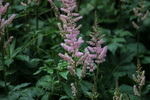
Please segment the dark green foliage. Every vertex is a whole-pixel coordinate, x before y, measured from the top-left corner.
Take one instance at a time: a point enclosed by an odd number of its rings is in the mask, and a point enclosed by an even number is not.
[[[57,23],[60,22],[55,16],[53,11],[48,1],[46,0],[42,0],[38,8],[38,30],[36,27],[37,23],[36,22],[36,11],[37,7],[32,0],[31,4],[25,7],[25,6],[20,5],[20,2],[26,0],[7,0],[10,1],[10,6],[8,10],[8,18],[14,13],[16,16],[12,23],[8,26],[9,32],[9,36],[14,36],[13,42],[11,44],[9,48],[10,53],[6,49],[5,52],[4,62],[6,67],[7,93],[5,95],[5,84],[3,75],[2,56],[1,49],[0,52],[0,100],[76,100],[73,96],[71,88],[70,83],[74,82],[74,78],[70,74],[67,68],[68,63],[60,58],[57,53],[64,52],[66,51],[59,45],[63,40],[59,33],[60,33],[58,28]],[[119,84],[119,90],[125,100],[126,98],[126,93],[129,93],[130,100],[138,100],[138,97],[134,95],[133,86],[135,83],[131,75],[136,73],[136,61],[138,56],[140,60],[143,67],[142,70],[145,70],[146,80],[145,85],[142,89],[143,100],[149,100],[150,96],[150,45],[149,47],[150,40],[150,36],[149,32],[150,26],[150,14],[143,24],[141,26],[140,33],[139,52],[137,56],[137,31],[133,27],[131,23],[133,20],[138,23],[138,21],[133,12],[132,9],[138,6],[138,0],[127,0],[123,3],[121,3],[121,9],[119,4],[120,0],[98,0],[98,4],[96,0],[77,0],[80,1],[79,9],[79,13],[84,17],[77,23],[82,24],[81,32],[80,36],[83,36],[84,42],[79,50],[83,51],[87,45],[85,41],[87,41],[90,39],[89,35],[92,29],[94,22],[94,11],[97,10],[98,19],[98,23],[100,27],[101,35],[104,34],[106,36],[102,38],[105,42],[102,46],[108,45],[108,51],[106,57],[106,61],[98,66],[100,71],[99,78],[97,81],[98,87],[98,100],[112,100],[114,95],[115,87],[115,79],[118,78]],[[86,71],[86,77],[83,78],[80,83],[80,100],[90,100],[93,84],[93,73]],[[143,10],[145,13],[148,8],[150,11],[150,1],[146,0],[143,0],[145,7]],[[61,5],[57,0],[53,0],[57,7],[60,9]],[[82,69],[81,65],[80,68],[77,68],[77,74],[79,78]],[[3,17],[6,18],[6,15]],[[7,35],[4,36],[7,38]]]

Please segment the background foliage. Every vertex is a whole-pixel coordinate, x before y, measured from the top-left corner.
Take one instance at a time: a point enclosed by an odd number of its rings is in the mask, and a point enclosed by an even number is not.
[[[30,5],[25,7],[20,4],[21,1],[19,0],[4,0],[4,5],[8,1],[10,4],[8,12],[8,17],[13,13],[17,15],[9,27],[8,27],[10,37],[12,34],[15,38],[10,46],[10,58],[7,54],[5,57],[5,64],[7,67],[7,89],[8,95],[5,94],[4,85],[3,72],[2,61],[0,60],[0,100],[64,100],[68,99],[69,100],[74,99],[70,85],[71,81],[73,80],[68,71],[67,68],[68,63],[61,59],[58,55],[59,52],[65,52],[60,45],[63,40],[60,35],[57,23],[60,22],[55,16],[53,11],[48,1],[46,0],[42,0],[39,6],[34,5],[32,1]],[[115,88],[115,79],[118,78],[119,84],[119,90],[123,95],[124,99],[127,91],[130,95],[131,100],[137,100],[137,96],[134,96],[133,87],[135,83],[132,78],[132,74],[136,74],[136,63],[137,57],[136,53],[137,49],[137,32],[131,24],[132,20],[137,21],[133,12],[132,9],[138,6],[139,0],[127,0],[120,4],[118,0],[101,0],[97,2],[96,0],[76,0],[81,3],[79,3],[79,13],[84,17],[80,22],[83,26],[81,29],[81,35],[85,41],[86,41],[90,39],[89,35],[92,30],[92,27],[94,23],[94,12],[97,8],[98,21],[100,28],[101,33],[105,35],[104,39],[105,43],[104,45],[108,45],[108,50],[106,60],[107,61],[99,65],[100,72],[98,82],[98,89],[99,95],[98,100],[111,100],[114,94]],[[149,100],[150,96],[150,47],[149,45],[150,35],[149,31],[150,27],[150,13],[145,22],[141,25],[140,34],[139,58],[141,62],[142,68],[146,73],[146,81],[145,85],[143,89],[143,100]],[[82,100],[89,100],[88,97],[93,85],[92,74],[93,73],[87,72],[85,77],[81,83],[80,88],[81,92],[80,96]],[[150,11],[150,1],[143,0],[145,6],[144,13],[148,8]],[[37,15],[36,11],[38,8],[38,28],[36,27],[37,23],[36,20]],[[56,0],[54,0],[57,7],[60,8],[60,3]],[[81,51],[88,45],[84,42],[85,43],[81,47]],[[82,72],[79,68],[77,72]],[[0,54],[0,59],[2,58]]]

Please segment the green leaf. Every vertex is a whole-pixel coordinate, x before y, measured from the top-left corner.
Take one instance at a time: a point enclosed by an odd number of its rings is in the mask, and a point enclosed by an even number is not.
[[[53,69],[49,68],[48,67],[47,74],[48,72],[51,76],[53,73]]]
[[[10,46],[10,55],[13,55],[13,53],[15,49],[16,39],[14,39]]]
[[[134,63],[130,63],[128,64],[124,64],[126,65],[119,66],[116,68],[116,72],[114,73],[114,77],[121,77],[126,75],[127,73],[128,77],[130,77],[132,80],[132,74],[136,72],[136,67]]]
[[[116,42],[124,42],[125,44],[126,40],[123,38],[115,38],[111,41]]]
[[[115,30],[115,34],[119,36],[120,37],[129,36],[133,36],[131,32],[127,31],[125,31],[122,29],[118,30]]]
[[[150,57],[149,56],[145,56],[143,60],[142,61],[143,64],[150,64]]]
[[[91,90],[93,85],[93,84],[87,81],[82,81],[81,84],[81,89],[84,91],[88,92],[88,90]]]
[[[64,89],[66,93],[69,97],[72,97],[73,96],[71,88],[72,87],[68,84],[64,84]]]
[[[26,87],[32,83],[23,83],[23,84],[15,86],[15,88],[10,92],[13,92],[22,88]]]
[[[20,52],[21,48],[22,47],[19,47],[13,51],[11,51],[13,52],[9,54],[11,54],[11,58],[15,58],[18,53]]]
[[[30,62],[30,66],[31,68],[35,68],[39,63],[41,60],[42,59],[35,58],[33,59],[31,59]]]
[[[0,86],[4,88],[5,86],[5,82],[4,81],[0,81]],[[8,83],[7,81],[6,86],[10,85],[9,81]]]
[[[29,56],[25,55],[17,55],[16,58],[23,61],[27,61],[28,63],[29,60]]]
[[[46,92],[44,95],[44,97],[43,95],[41,100],[49,100],[49,96],[50,92]]]
[[[68,96],[64,95],[66,96],[61,96],[63,97],[59,98],[59,100],[63,100],[66,99],[64,100],[69,99]]]
[[[90,13],[94,8],[94,6],[89,3],[88,3],[86,7],[82,9],[81,9],[79,13],[82,15],[86,15]]]
[[[67,80],[67,76],[69,72],[68,69],[67,71],[61,72],[58,73],[63,77],[63,78]]]
[[[39,73],[43,70],[39,70],[34,73],[32,74],[35,75],[39,74]]]
[[[7,59],[6,58],[5,63],[9,68],[10,64],[11,64],[15,61],[12,59]]]
[[[124,46],[122,44],[116,43],[110,43],[108,46],[108,50],[110,50],[114,55],[117,49],[118,48]]]
[[[126,93],[127,91],[130,95],[130,99],[133,100],[138,100],[138,96],[136,96],[134,95],[133,86],[131,86],[123,84],[123,86],[122,84],[119,88],[119,90],[123,95],[123,97],[126,97]]]
[[[83,71],[79,68],[77,68],[77,75],[79,78],[80,80],[81,71]]]

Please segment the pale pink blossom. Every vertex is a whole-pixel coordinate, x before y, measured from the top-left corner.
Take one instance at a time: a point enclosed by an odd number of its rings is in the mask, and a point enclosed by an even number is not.
[[[5,23],[5,26],[8,26],[12,21],[15,17],[17,15],[13,14]]]
[[[137,90],[136,87],[136,85],[133,86],[134,92],[134,94],[138,96],[140,96],[140,95]]]
[[[142,16],[142,21],[146,21],[144,20],[148,17],[149,13],[149,10],[147,10],[144,16],[143,18]]]
[[[60,53],[59,52],[59,56],[63,58],[64,60],[69,62],[71,64],[75,63],[74,62],[72,58],[66,53],[64,54],[66,55],[64,55]]]
[[[7,41],[4,47],[6,48],[9,47],[9,46],[12,41],[14,37],[12,36],[10,36],[10,37]]]
[[[74,75],[72,76],[76,75],[76,73],[72,66],[67,66],[68,69],[71,75]]]
[[[138,15],[138,11],[134,8],[133,7],[133,11],[136,16]]]
[[[85,75],[87,67],[87,62],[85,62],[83,66],[83,68],[81,72],[81,76],[80,74],[81,78],[85,77]]]
[[[139,26],[133,21],[132,20],[132,24],[135,29],[139,29]]]
[[[1,32],[0,30],[0,35],[3,36],[5,31],[4,31],[6,26],[7,26],[11,23],[15,16],[15,14],[12,15],[9,19],[5,21],[4,17],[3,19],[2,16],[6,11],[9,5],[9,3],[6,3],[4,7],[2,4],[3,1],[0,1],[0,26]],[[10,38],[11,40],[11,37]]]
[[[58,23],[58,26],[61,32],[64,32],[65,36],[64,42],[66,43],[61,43],[61,46],[70,54],[68,55],[67,56],[59,53],[59,56],[63,58],[65,60],[70,63],[67,68],[68,68],[68,71],[69,69],[71,75],[76,75],[77,72],[76,67],[78,67],[79,64],[85,64],[83,65],[84,67],[81,74],[82,78],[84,76],[86,71],[85,72],[86,68],[85,70],[86,67],[85,60],[87,58],[88,54],[83,54],[83,52],[79,51],[79,49],[80,45],[84,42],[82,38],[83,37],[78,37],[78,36],[80,33],[79,29],[83,26],[81,25],[77,26],[76,22],[82,18],[82,16],[81,16],[77,13],[75,13],[73,12],[76,6],[76,0],[60,0],[58,1],[62,2],[62,6],[61,11],[62,11],[67,14],[62,14],[61,13],[60,18],[62,22],[62,28],[60,23],[59,25]],[[70,58],[71,58],[71,60],[67,59]]]
[[[1,14],[4,14],[6,11],[9,5],[9,3],[6,3],[6,4],[1,11]]]
[[[71,87],[73,95],[74,96],[76,96],[76,92],[77,92],[75,87],[73,82],[72,84],[71,82]]]
[[[76,18],[75,17],[74,22],[76,22],[81,19],[82,19],[82,16],[80,16]]]

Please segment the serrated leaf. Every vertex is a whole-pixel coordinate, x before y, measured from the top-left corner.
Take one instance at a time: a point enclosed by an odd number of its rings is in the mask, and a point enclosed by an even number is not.
[[[37,66],[41,60],[42,59],[35,58],[33,59],[31,59],[30,62],[30,67],[33,68]]]
[[[116,42],[125,42],[127,41],[123,38],[115,38],[111,41]]]
[[[13,55],[13,53],[15,49],[16,39],[14,39],[10,46],[10,55]]]
[[[12,59],[7,59],[6,58],[5,63],[9,68],[10,64],[11,64],[15,61]]]
[[[64,89],[66,93],[69,97],[72,97],[73,96],[72,92],[71,87],[70,85],[64,84]]]
[[[22,47],[18,47],[18,48],[14,50],[11,54],[11,58],[13,58],[20,52],[21,48]]]
[[[15,88],[10,92],[13,92],[22,88],[26,87],[32,83],[23,83],[23,84],[15,86]]]
[[[17,70],[18,69],[10,69],[6,71],[6,76],[14,74]]]
[[[35,75],[39,74],[39,73],[43,70],[39,70],[34,73],[32,74]]]
[[[130,32],[128,31],[124,31],[120,33],[120,37],[128,36],[132,36],[134,35]]]
[[[28,63],[29,60],[29,56],[25,55],[17,55],[16,58],[23,61],[27,61]]]
[[[61,96],[63,97],[59,98],[59,100],[63,100],[66,99],[64,100],[68,99],[68,96]]]
[[[48,59],[43,61],[46,63],[49,63],[55,61],[52,59]]]
[[[129,36],[133,36],[131,32],[127,31],[125,31],[122,29],[118,30],[115,30],[115,34],[119,36],[120,37]]]
[[[122,47],[124,45],[117,43],[110,43],[108,46],[108,50],[110,50],[114,55],[118,47]]]
[[[61,72],[58,73],[63,77],[63,78],[67,80],[67,76],[69,72],[68,69],[67,71]]]
[[[49,96],[50,92],[46,92],[44,95],[44,97],[43,95],[41,100],[49,100]]]
[[[81,9],[79,13],[82,15],[86,15],[90,13],[90,10],[91,12],[94,8],[94,6],[89,3],[88,3],[86,7],[82,9]]]
[[[143,64],[150,64],[150,57],[147,56],[146,55],[142,61]]]
[[[53,74],[53,69],[49,68],[48,67],[47,73],[51,74],[49,75]]]
[[[0,85],[1,87],[5,87],[5,82],[4,81],[0,81]],[[7,86],[11,83],[9,83],[7,81],[6,86]]]
[[[87,91],[92,89],[93,84],[87,81],[82,81],[81,84],[81,88],[83,91]]]

